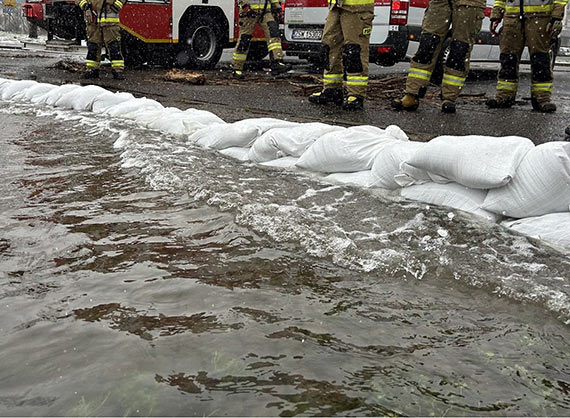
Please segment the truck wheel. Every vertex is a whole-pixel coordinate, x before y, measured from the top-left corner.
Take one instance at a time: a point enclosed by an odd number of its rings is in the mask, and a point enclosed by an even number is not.
[[[179,63],[188,67],[198,69],[213,69],[219,60],[223,51],[223,31],[218,21],[215,17],[206,14],[202,14],[194,17],[187,28],[184,35],[180,52],[178,58]]]
[[[254,42],[250,44],[250,45],[247,57],[247,61],[255,61],[255,62],[263,60],[268,54],[267,44],[264,42]]]

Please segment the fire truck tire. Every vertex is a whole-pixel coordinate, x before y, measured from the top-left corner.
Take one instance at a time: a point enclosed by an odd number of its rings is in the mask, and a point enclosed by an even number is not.
[[[251,42],[247,57],[247,61],[255,61],[255,62],[263,60],[268,54],[268,51],[266,42]]]
[[[224,44],[223,31],[220,24],[214,15],[199,14],[193,17],[185,31],[180,54],[185,56],[177,60],[182,62],[187,61],[185,66],[196,69],[211,69],[215,67],[219,60],[223,51]]]

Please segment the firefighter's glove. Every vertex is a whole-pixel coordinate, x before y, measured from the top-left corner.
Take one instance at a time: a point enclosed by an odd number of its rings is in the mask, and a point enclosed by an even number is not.
[[[249,4],[245,4],[241,7],[241,11],[239,15],[241,17],[252,17],[256,16],[256,14]]]
[[[563,27],[562,20],[553,17],[547,25],[546,28],[547,33],[551,35],[553,37],[557,37],[561,32]]]
[[[123,6],[123,3],[119,0],[115,0],[115,1],[110,7],[113,12],[118,13],[119,13]]]
[[[490,31],[492,35],[496,37],[500,35],[501,30],[498,30],[498,27],[501,21],[501,19],[500,19],[495,18],[491,19],[490,27]]]

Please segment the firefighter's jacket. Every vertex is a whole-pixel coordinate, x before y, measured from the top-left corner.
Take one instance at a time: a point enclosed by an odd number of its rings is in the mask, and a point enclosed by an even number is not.
[[[271,9],[276,7],[280,7],[280,0],[239,0],[238,4],[242,8],[248,4],[253,10],[258,11],[262,10],[271,11]]]
[[[103,25],[119,25],[119,12],[127,1],[128,0],[76,0],[76,3],[83,9],[86,4],[96,16],[96,23]]]
[[[344,9],[348,11],[355,12],[367,12],[372,11],[373,13],[374,7],[374,0],[328,0],[329,9],[335,7],[339,7],[340,9]]]
[[[518,18],[522,15],[529,17],[550,17],[562,20],[564,16],[564,13],[568,0],[495,0],[490,18],[500,20],[504,17],[509,18],[511,17]]]

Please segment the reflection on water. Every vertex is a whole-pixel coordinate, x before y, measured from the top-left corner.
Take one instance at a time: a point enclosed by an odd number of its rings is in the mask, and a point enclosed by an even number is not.
[[[0,103],[1,150],[0,163],[0,328],[0,415],[282,415],[567,415],[570,411],[569,315],[567,254],[456,212],[389,200],[376,192],[325,184],[306,176],[234,162],[214,152],[188,147],[183,140],[89,115]]]

